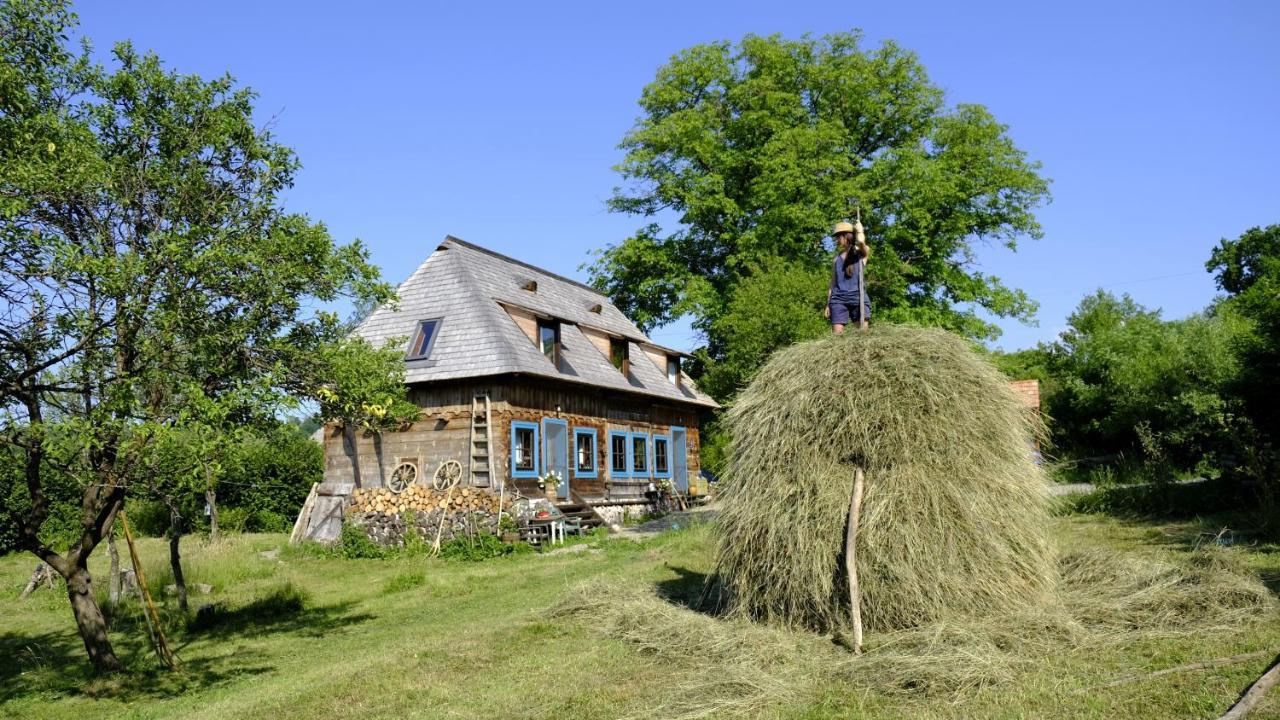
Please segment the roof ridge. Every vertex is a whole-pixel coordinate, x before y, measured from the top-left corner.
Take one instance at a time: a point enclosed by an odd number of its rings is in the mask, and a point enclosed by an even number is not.
[[[450,244],[454,244],[489,255],[496,258],[525,268],[584,289],[605,300],[612,306],[614,302],[606,295],[595,288],[580,281],[565,277],[559,274],[484,247],[477,245],[447,234],[440,247]]]

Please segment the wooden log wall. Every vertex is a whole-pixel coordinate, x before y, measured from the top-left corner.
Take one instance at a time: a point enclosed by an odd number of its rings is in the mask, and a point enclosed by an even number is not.
[[[526,496],[540,495],[536,479],[511,478],[511,421],[542,423],[543,418],[560,418],[568,423],[571,488],[584,498],[597,502],[641,499],[653,474],[652,462],[645,478],[609,478],[608,432],[614,430],[669,435],[672,425],[686,428],[687,470],[692,484],[698,475],[700,409],[632,395],[536,377],[506,376],[487,383],[474,381],[418,385],[411,388],[410,399],[424,409],[421,418],[407,429],[358,438],[358,454],[347,447],[341,430],[333,426],[325,429],[326,482],[354,482],[353,455],[358,455],[364,488],[384,486],[395,467],[402,461],[416,461],[421,479],[428,482],[441,460],[454,459],[463,465],[463,485],[469,485],[470,404],[475,392],[487,392],[491,401],[493,481],[512,483]],[[597,478],[575,477],[576,455],[573,433],[574,428],[595,429]]]

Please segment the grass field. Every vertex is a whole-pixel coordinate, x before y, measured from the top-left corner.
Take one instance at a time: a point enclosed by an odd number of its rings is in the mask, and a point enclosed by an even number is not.
[[[286,550],[273,560],[258,553],[285,545],[284,535],[244,535],[210,548],[196,539],[186,541],[188,582],[213,585],[210,596],[193,595],[193,606],[216,602],[222,607],[214,621],[191,627],[168,608],[173,644],[184,664],[181,673],[156,671],[136,605],[125,607],[112,619],[114,647],[135,672],[119,678],[91,678],[64,594],[42,590],[21,604],[16,597],[35,563],[28,555],[0,557],[0,716],[30,718],[574,718],[661,717],[660,700],[718,672],[713,662],[674,663],[549,614],[550,608],[585,579],[652,587],[678,603],[697,596],[711,560],[707,527],[693,526],[646,540],[596,539],[587,551],[549,556],[526,554],[473,563],[421,559],[345,560]],[[1097,690],[1095,686],[1126,675],[1254,651],[1280,651],[1280,617],[1250,627],[1101,648],[1081,647],[1038,660],[1014,681],[955,696],[872,691],[838,683],[783,695],[757,715],[778,718],[1217,718],[1271,661],[1270,656],[1215,669],[1174,674]],[[1141,523],[1072,515],[1054,520],[1053,534],[1062,548],[1109,547],[1170,558],[1186,552],[1208,531],[1220,529],[1221,522]],[[1248,562],[1274,590],[1280,583],[1280,546],[1242,543]],[[168,583],[164,543],[145,539],[141,547],[153,588]],[[1280,698],[1272,697],[1255,717],[1280,717]],[[106,548],[95,554],[94,577],[105,578]]]

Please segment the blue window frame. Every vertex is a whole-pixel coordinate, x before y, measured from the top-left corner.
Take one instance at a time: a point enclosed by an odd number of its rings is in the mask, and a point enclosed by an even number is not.
[[[654,478],[671,478],[671,438],[667,435],[654,435],[652,439],[652,463]]]
[[[630,472],[632,477],[649,477],[651,469],[649,434],[642,432],[634,432],[630,434],[629,447]]]
[[[593,428],[575,428],[573,432],[574,441],[573,452],[573,458],[574,476],[580,478],[598,478],[597,459],[597,431]]]
[[[626,478],[630,476],[631,460],[629,433],[622,431],[608,431],[609,447],[609,477],[614,478]]]
[[[539,450],[540,446],[539,427],[537,423],[520,421],[512,421],[510,449],[511,459],[511,477],[516,478],[539,478]]]

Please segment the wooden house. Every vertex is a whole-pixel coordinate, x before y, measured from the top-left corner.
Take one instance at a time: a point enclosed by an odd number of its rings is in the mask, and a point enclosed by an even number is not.
[[[603,295],[589,286],[449,236],[399,288],[399,305],[377,308],[354,332],[379,347],[393,341],[404,349],[410,399],[422,408],[420,419],[407,429],[358,438],[353,449],[337,427],[324,430],[326,486],[350,487],[357,461],[363,487],[387,486],[396,472],[428,481],[442,462],[454,459],[462,465],[462,485],[542,497],[538,479],[553,471],[569,481],[559,487],[562,502],[588,504],[612,520],[644,505],[651,483],[668,478],[679,491],[695,495],[706,491],[698,479],[699,420],[718,405],[697,388],[681,368],[684,353],[654,344]]]

